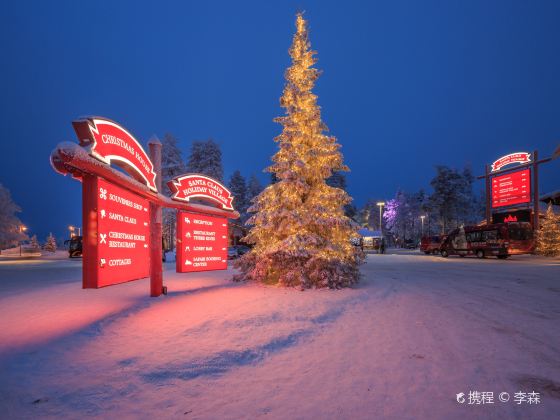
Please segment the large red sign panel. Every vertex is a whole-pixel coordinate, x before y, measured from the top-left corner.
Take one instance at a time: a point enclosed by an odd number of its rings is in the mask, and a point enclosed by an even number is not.
[[[86,224],[86,234],[84,246],[84,287],[91,288],[96,288],[148,277],[150,264],[149,241],[150,234],[149,221],[149,202],[133,193],[112,184],[100,178],[95,178],[88,181],[95,184],[84,189],[96,197],[87,197],[84,203],[86,213],[90,219]]]
[[[531,202],[531,189],[530,170],[526,169],[504,175],[492,177],[492,206],[493,208]]]
[[[114,161],[131,175],[148,186],[152,191],[157,191],[155,180],[156,176],[153,165],[147,154],[137,140],[125,129],[113,121],[104,118],[96,117],[92,117],[75,121],[72,123],[80,142],[81,146],[88,147],[90,154],[105,163],[110,164]]]
[[[170,189],[173,193],[172,199],[180,201],[184,201],[188,202],[191,198],[201,198],[209,200],[221,205],[222,209],[233,210],[232,204],[233,198],[232,194],[227,188],[217,181],[211,178],[197,174],[191,174],[177,177],[167,183]]]
[[[192,272],[216,270],[223,270],[227,269],[227,239],[228,231],[226,218],[216,217],[184,212],[177,212],[177,243],[176,272]]]

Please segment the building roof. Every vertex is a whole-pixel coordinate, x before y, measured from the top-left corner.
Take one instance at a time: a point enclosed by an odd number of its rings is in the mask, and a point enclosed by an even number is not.
[[[538,200],[547,204],[551,202],[553,203],[551,204],[560,205],[560,190],[557,190],[550,193],[541,195]]]
[[[358,230],[359,235],[360,235],[363,237],[380,237],[382,236],[380,231],[379,230],[375,231],[370,230],[366,228],[363,228]]]

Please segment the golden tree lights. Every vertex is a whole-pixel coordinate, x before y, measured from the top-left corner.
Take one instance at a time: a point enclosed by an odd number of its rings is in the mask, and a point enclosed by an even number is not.
[[[542,255],[547,256],[556,256],[560,255],[560,216],[555,215],[552,209],[552,205],[549,205],[546,213],[546,217],[541,222],[541,224],[537,234],[537,252]]]
[[[351,244],[351,238],[358,236],[344,212],[344,206],[352,200],[344,190],[328,186],[325,181],[335,171],[347,171],[335,137],[326,135],[328,129],[321,119],[320,108],[317,104],[317,96],[311,93],[320,72],[312,66],[316,63],[315,52],[311,50],[306,22],[299,13],[296,20],[296,32],[289,52],[293,63],[285,73],[286,83],[280,102],[286,113],[274,120],[283,126],[283,132],[274,139],[280,148],[272,159],[273,163],[267,170],[274,173],[278,181],[268,187],[253,200],[253,205],[249,210],[254,213],[247,223],[253,226],[244,241],[254,244],[253,250],[238,261],[237,266],[243,273],[242,277],[268,283],[292,286],[337,288],[351,285],[358,280],[358,265],[362,258],[361,252]]]

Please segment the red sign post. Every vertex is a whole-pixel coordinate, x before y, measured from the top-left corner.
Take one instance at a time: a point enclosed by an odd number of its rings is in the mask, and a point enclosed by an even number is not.
[[[149,202],[126,190],[97,177],[86,177],[84,181],[83,197],[84,227],[84,265],[83,288],[97,288],[147,277],[149,276],[150,258],[149,239],[150,235],[149,222]]]
[[[236,218],[240,216],[232,207],[233,198],[228,190],[217,181],[200,174],[185,175],[176,180],[174,200],[159,193],[161,189],[161,143],[156,139],[149,142],[150,152],[149,157],[136,139],[125,129],[113,121],[99,117],[89,117],[72,122],[81,144],[61,143],[51,154],[51,164],[56,171],[64,175],[69,174],[83,183],[83,288],[97,288],[143,278],[150,276],[150,295],[155,297],[167,292],[163,284],[162,267],[162,207],[198,213],[189,213],[193,221],[192,229],[187,227],[188,221],[178,227],[186,234],[184,248],[178,251],[186,266],[177,271],[202,271],[227,268],[227,218]],[[197,197],[218,203],[221,207],[189,202],[190,197]],[[109,167],[114,163],[124,170],[126,174]]]
[[[210,216],[178,211],[177,216],[177,244],[176,271],[181,273],[186,272],[193,272],[215,270],[223,270],[227,269],[227,218]]]
[[[493,177],[492,180],[492,208],[507,206],[524,203],[529,203],[531,200],[531,184],[530,169],[526,169],[507,174]]]

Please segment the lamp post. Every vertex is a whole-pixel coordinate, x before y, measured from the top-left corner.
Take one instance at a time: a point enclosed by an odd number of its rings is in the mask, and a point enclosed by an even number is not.
[[[424,234],[424,220],[426,216],[424,215],[422,215],[420,216],[421,220],[421,235],[423,238]]]
[[[385,202],[377,202],[377,206],[379,206],[379,223],[381,238],[383,238],[382,221],[382,209],[385,204]]]
[[[19,233],[21,234],[27,230],[27,227],[24,225],[19,225]],[[20,247],[20,256],[22,256],[22,242],[20,239],[19,249]]]
[[[77,236],[80,236],[81,234],[81,228],[79,227],[75,227],[71,225],[68,228],[70,232],[70,239],[71,239],[75,236],[74,233],[77,229],[78,233]]]

